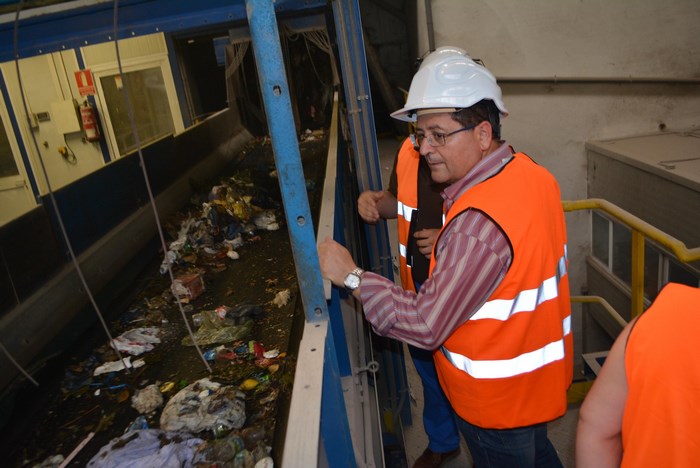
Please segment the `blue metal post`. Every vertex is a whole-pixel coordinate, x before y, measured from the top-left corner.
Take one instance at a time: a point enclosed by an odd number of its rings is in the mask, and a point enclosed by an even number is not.
[[[316,246],[315,235],[308,200],[294,121],[274,8],[272,0],[246,0],[246,7],[267,121],[270,132],[275,160],[295,262],[297,276],[299,283],[307,321],[326,320],[328,316]]]
[[[358,187],[360,191],[367,190],[381,190],[381,177],[372,105],[363,34],[358,0],[332,0],[333,9],[337,34],[339,55],[343,76],[343,82],[348,112],[348,120],[352,138]],[[386,377],[379,386],[380,400],[382,391],[386,391],[386,401],[393,414],[400,413],[404,423],[411,423],[410,404],[400,405],[409,391],[401,343],[387,339],[387,346],[382,352],[383,372]],[[362,266],[393,280],[393,273],[388,233],[386,223],[379,223],[375,225],[364,225],[370,264]]]
[[[348,121],[353,143],[358,188],[360,192],[367,190],[382,190],[382,185],[370,88],[358,0],[335,0],[332,2],[338,40],[339,59],[341,66],[348,113]],[[382,222],[375,225],[364,224],[369,254],[369,265],[363,263],[363,267],[393,280],[393,273],[388,235],[386,223]]]
[[[326,359],[324,359],[323,374],[322,408],[320,425],[322,441],[325,449],[325,453],[329,455],[329,461],[333,460],[332,466],[340,466],[352,468],[357,467],[352,441],[341,381],[341,376],[337,360],[329,357],[336,356],[338,351],[336,347],[333,333],[329,331],[326,342]]]
[[[328,320],[328,313],[321,278],[314,233],[292,111],[278,31],[272,0],[246,0],[246,7],[263,99],[281,190],[306,317],[308,322]],[[333,459],[343,460],[346,466],[355,467],[354,454],[343,396],[333,332],[327,334],[323,374],[323,387],[321,409],[321,437],[327,454],[332,454]]]

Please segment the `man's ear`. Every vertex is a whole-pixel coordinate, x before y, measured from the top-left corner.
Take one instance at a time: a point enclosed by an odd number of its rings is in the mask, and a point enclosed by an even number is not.
[[[475,134],[479,142],[480,147],[482,151],[486,151],[490,149],[493,140],[492,127],[489,121],[484,121],[475,127]]]

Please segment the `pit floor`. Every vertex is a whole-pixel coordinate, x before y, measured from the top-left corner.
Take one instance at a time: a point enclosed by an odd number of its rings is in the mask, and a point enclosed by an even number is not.
[[[54,455],[68,456],[91,433],[95,434],[68,466],[84,466],[109,441],[121,435],[140,414],[130,404],[135,391],[151,384],[173,383],[175,389],[164,392],[165,402],[181,388],[205,376],[224,385],[237,386],[250,377],[260,380],[259,387],[246,392],[246,428],[264,429],[264,444],[272,448],[272,458],[278,463],[284,438],[286,411],[292,387],[296,352],[304,319],[302,309],[297,307],[298,289],[295,268],[277,180],[272,174],[275,168],[269,139],[258,139],[243,149],[241,161],[220,177],[249,174],[255,183],[256,195],[278,203],[277,218],[281,225],[277,231],[258,230],[239,250],[240,258],[232,261],[225,254],[208,256],[197,250],[193,257],[172,268],[175,276],[195,268],[202,272],[206,289],[186,307],[185,315],[192,325],[192,314],[221,306],[258,305],[264,312],[254,320],[250,333],[237,344],[227,341],[227,346],[237,349],[254,341],[268,351],[277,350],[282,354],[274,360],[280,369],[272,373],[269,366],[263,368],[249,355],[242,359],[209,361],[210,373],[194,347],[180,344],[187,332],[179,307],[163,293],[170,290],[170,278],[158,272],[162,256],[154,250],[151,264],[115,304],[101,304],[112,337],[137,327],[158,326],[161,342],[152,350],[132,359],[144,358],[146,365],[130,371],[91,376],[95,364],[118,359],[92,309],[85,316],[96,324],[60,355],[47,360],[34,377],[41,384],[37,388],[28,383],[2,404],[12,410],[0,429],[0,465],[8,467],[32,466]],[[327,148],[325,137],[301,143],[301,154],[312,215],[318,212]],[[197,212],[212,186],[221,181],[201,181],[203,192],[194,195],[192,204],[169,218],[169,232],[176,232],[189,211]],[[158,428],[162,407],[145,416],[149,427]],[[273,303],[277,293],[288,289],[291,297],[286,304]],[[214,437],[213,430],[196,435],[207,441]],[[216,347],[217,343],[200,346],[202,353]],[[175,239],[166,235],[167,244]]]

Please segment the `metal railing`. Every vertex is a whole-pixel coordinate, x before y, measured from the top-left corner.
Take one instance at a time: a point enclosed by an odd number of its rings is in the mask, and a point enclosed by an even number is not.
[[[581,210],[601,210],[630,228],[632,233],[631,256],[631,317],[633,318],[643,313],[644,301],[644,265],[645,239],[648,238],[667,248],[677,259],[684,263],[700,260],[700,247],[688,248],[684,243],[605,199],[587,199],[574,201],[562,201],[564,211],[569,212]],[[607,302],[594,299],[595,296],[573,296],[571,302],[600,302],[618,323],[622,318]]]

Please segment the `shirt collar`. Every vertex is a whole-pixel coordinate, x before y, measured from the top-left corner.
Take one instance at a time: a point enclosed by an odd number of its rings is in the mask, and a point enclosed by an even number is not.
[[[498,148],[478,162],[464,177],[445,188],[441,195],[445,201],[445,214],[457,198],[469,189],[485,180],[501,170],[513,157],[512,149],[505,141]]]

